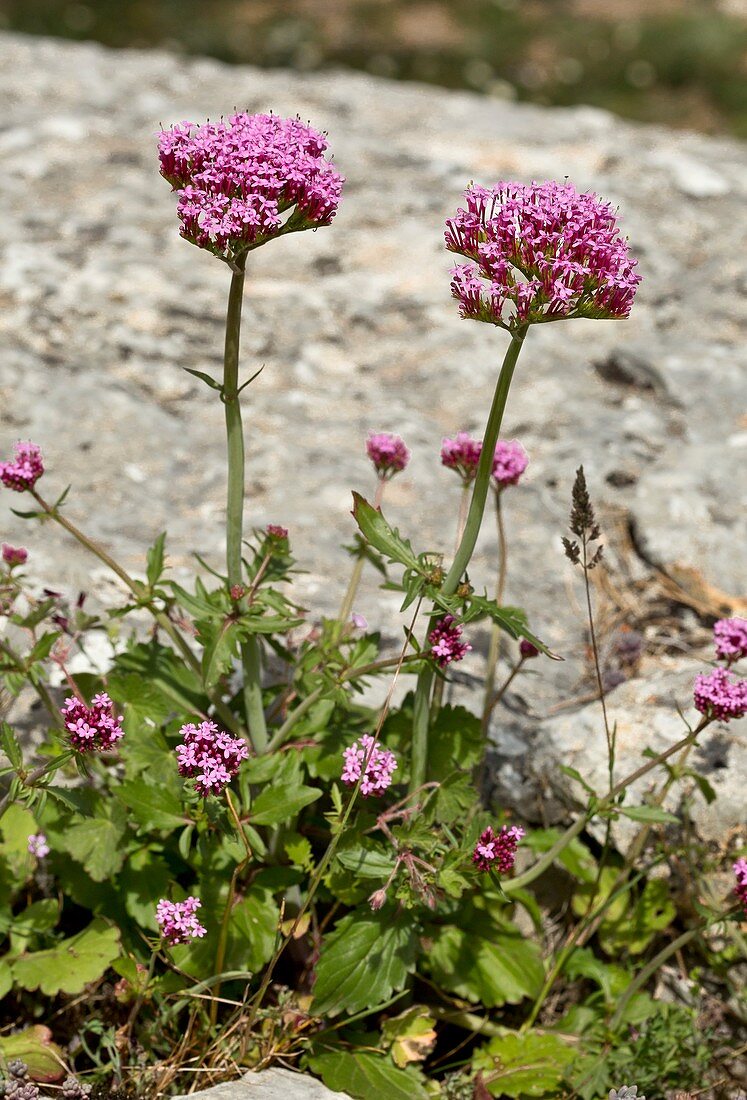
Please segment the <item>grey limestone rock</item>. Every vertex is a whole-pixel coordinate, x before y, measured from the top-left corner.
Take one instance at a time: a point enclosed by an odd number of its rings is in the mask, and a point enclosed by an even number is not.
[[[260,1072],[250,1072],[240,1079],[235,1081],[218,1085],[206,1090],[186,1096],[177,1097],[176,1100],[350,1100],[347,1094],[331,1091],[316,1079],[279,1068],[273,1068]]]

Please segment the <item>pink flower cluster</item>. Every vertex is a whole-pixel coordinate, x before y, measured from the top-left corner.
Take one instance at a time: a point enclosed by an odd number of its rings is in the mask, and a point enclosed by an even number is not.
[[[471,651],[472,646],[459,640],[463,632],[463,627],[457,623],[452,615],[448,614],[437,622],[428,635],[428,639],[432,647],[430,652],[440,667],[444,668],[453,662],[462,660],[467,652]]]
[[[5,487],[20,492],[31,490],[44,472],[44,467],[41,452],[39,446],[32,442],[17,441],[14,446],[15,457],[14,461],[0,462],[0,480]]]
[[[186,239],[224,258],[232,258],[285,232],[328,225],[337,211],[344,179],[323,154],[329,145],[325,136],[296,118],[284,119],[274,115],[238,113],[226,120],[202,125],[186,122],[162,131],[159,137],[159,156],[162,175],[178,193],[177,212],[182,224],[181,233]]]
[[[281,541],[287,539],[289,534],[288,529],[280,525],[274,524],[268,524],[266,528],[266,533],[269,538],[275,541]]]
[[[401,437],[388,433],[371,433],[366,444],[367,453],[375,468],[377,474],[382,480],[389,479],[406,468],[410,458],[410,453]]]
[[[725,668],[717,667],[707,674],[701,674],[696,677],[694,688],[694,702],[696,709],[708,717],[726,722],[742,717],[747,711],[747,680],[733,677]]]
[[[2,561],[12,567],[23,564],[27,561],[28,553],[26,549],[19,547],[17,548],[3,542],[2,547]]]
[[[742,906],[747,917],[747,859],[741,858],[734,863],[733,868],[736,880],[734,891]]]
[[[479,871],[485,872],[495,868],[500,874],[508,874],[514,867],[517,845],[526,833],[522,828],[515,826],[509,827],[503,826],[497,834],[490,826],[483,831],[473,851],[473,862]]]
[[[45,834],[40,833],[30,835],[27,842],[28,852],[36,858],[41,859],[45,858],[50,853],[50,848]]]
[[[747,656],[747,620],[740,618],[718,620],[714,625],[713,632],[716,651],[719,658],[726,660],[730,664]]]
[[[206,928],[199,923],[196,913],[201,906],[201,902],[195,897],[191,896],[181,902],[172,902],[163,898],[158,902],[156,910],[156,920],[159,926],[163,939],[171,946],[187,943],[191,940],[203,937],[207,934]]]
[[[397,769],[397,761],[394,753],[381,747],[370,734],[364,734],[343,752],[344,764],[341,779],[348,787],[355,787],[363,772],[359,792],[365,797],[381,795],[391,785],[393,772]]]
[[[466,432],[458,432],[455,438],[443,438],[441,450],[441,463],[446,467],[455,470],[466,484],[472,481],[476,476],[483,445],[481,440],[476,440]],[[529,459],[522,445],[516,440],[499,440],[496,444],[492,472],[497,490],[517,484],[527,467]]]
[[[241,738],[234,738],[211,721],[204,721],[198,726],[192,723],[182,726],[180,732],[184,742],[176,747],[179,775],[195,779],[196,790],[205,798],[212,793],[219,794],[238,772],[242,761],[249,757],[247,742]]]
[[[499,441],[496,446],[492,475],[499,490],[518,483],[519,479],[528,466],[529,458],[523,446],[516,440]]]
[[[491,188],[472,186],[465,193],[466,206],[446,223],[446,248],[472,262],[458,265],[452,272],[452,294],[459,302],[462,316],[512,328],[569,317],[612,319],[628,317],[640,278],[634,271],[637,261],[630,258],[627,241],[620,237],[614,209],[592,193],[580,193],[570,184],[552,182],[526,184],[502,181]]]
[[[465,483],[472,481],[476,475],[482,447],[482,441],[474,439],[466,432],[459,431],[454,439],[444,438],[442,442],[441,453],[441,462],[446,468],[453,469],[458,473]]]
[[[65,726],[69,733],[70,744],[73,748],[82,753],[93,751],[108,751],[125,735],[119,723],[123,722],[123,716],[114,716],[114,705],[107,693],[98,693],[93,699],[90,708],[77,697],[68,697],[61,709]]]

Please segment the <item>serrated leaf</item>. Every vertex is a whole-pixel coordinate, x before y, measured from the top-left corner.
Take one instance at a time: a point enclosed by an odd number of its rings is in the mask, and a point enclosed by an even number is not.
[[[395,862],[391,850],[385,851],[371,847],[365,848],[359,845],[355,847],[337,851],[337,859],[342,866],[351,871],[359,877],[381,879],[389,878]]]
[[[118,878],[118,890],[123,898],[127,912],[141,927],[156,931],[155,913],[158,900],[166,896],[173,878],[172,871],[162,857],[148,849],[141,849],[130,855]]]
[[[12,728],[4,721],[0,723],[0,747],[10,762],[14,769],[18,770],[22,768],[23,764],[23,753],[19,742]]]
[[[395,561],[416,572],[420,571],[419,563],[410,543],[400,535],[398,531],[390,526],[379,509],[374,507],[359,494],[353,491],[354,506],[352,514],[362,533],[369,543],[389,560]]]
[[[290,822],[301,809],[321,797],[321,790],[302,785],[277,785],[262,792],[251,805],[250,820],[253,825],[273,825]]]
[[[65,850],[82,865],[94,881],[102,882],[112,877],[120,870],[126,854],[125,849],[121,842],[126,831],[126,815],[122,806],[112,801],[110,816],[91,818],[68,825],[65,829],[63,843]]]
[[[24,910],[13,917],[10,933],[11,939],[11,950],[14,955],[23,953],[31,940],[33,936],[50,931],[55,927],[59,916],[59,905],[56,898],[47,898],[33,903]]]
[[[147,552],[147,571],[146,569],[148,583],[151,588],[155,587],[164,572],[166,532],[164,530],[156,539],[153,545]]]
[[[83,931],[50,949],[22,956],[14,960],[12,967],[14,979],[22,988],[31,992],[37,990],[48,996],[55,996],[60,993],[76,994],[82,991],[88,983],[95,981],[103,975],[111,963],[120,954],[119,931],[100,919],[96,919]]]
[[[269,961],[275,948],[280,918],[280,911],[269,890],[258,887],[251,887],[240,902],[231,910],[230,931],[233,942],[233,956],[242,968],[256,973]]]
[[[133,780],[124,783],[118,788],[118,793],[123,802],[128,806],[139,823],[146,828],[171,830],[182,827],[188,820],[179,799],[166,787],[149,787],[144,780]]]
[[[525,997],[535,997],[541,989],[544,973],[540,951],[535,943],[523,939],[518,933],[495,931],[488,938],[473,929],[450,925],[439,928],[427,957],[427,963],[436,981],[448,991],[489,1008],[518,1003]]]
[[[564,1068],[574,1060],[574,1051],[558,1037],[550,1035],[538,1035],[530,1033],[523,1035],[513,1033],[492,1039],[488,1045],[476,1052],[473,1061],[474,1069],[485,1070],[485,1083],[491,1095],[498,1097],[517,1097],[521,1096],[542,1097],[548,1094],[554,1095],[564,1076]]]
[[[406,917],[383,910],[377,913],[353,912],[341,919],[323,942],[314,989],[313,1014],[321,1016],[336,1015],[344,1011],[352,1013],[378,1005],[403,988],[408,974],[414,969],[416,953],[416,931]]]
[[[428,1100],[428,1095],[419,1074],[412,1070],[403,1070],[394,1066],[388,1057],[365,1051],[334,1051],[313,1056],[309,1061],[312,1070],[320,1076],[328,1088],[336,1092],[342,1091],[357,1100]]]
[[[10,804],[0,819],[0,854],[7,865],[13,878],[22,882],[26,880],[31,862],[28,850],[28,837],[37,832],[35,820],[30,811],[17,804]]]
[[[564,659],[553,652],[538,638],[529,630],[526,613],[523,609],[509,606],[502,606],[484,596],[472,595],[469,602],[469,607],[463,616],[465,623],[478,620],[484,617],[488,617],[509,635],[517,640],[521,638],[526,639],[540,651],[553,660],[559,661]]]

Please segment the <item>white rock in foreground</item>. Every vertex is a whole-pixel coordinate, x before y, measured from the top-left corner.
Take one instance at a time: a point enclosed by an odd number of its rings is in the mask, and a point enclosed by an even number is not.
[[[238,1081],[221,1084],[197,1093],[176,1097],[175,1100],[350,1100],[347,1094],[329,1091],[319,1080],[282,1069],[273,1068],[258,1073],[250,1072]]]

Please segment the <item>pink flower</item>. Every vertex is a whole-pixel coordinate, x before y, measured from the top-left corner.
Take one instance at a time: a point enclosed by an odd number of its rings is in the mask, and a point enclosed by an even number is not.
[[[28,553],[26,549],[19,547],[17,548],[3,542],[2,547],[2,560],[11,567],[23,564],[27,561]]]
[[[241,738],[234,738],[211,721],[204,721],[198,726],[190,723],[182,726],[180,732],[184,742],[176,747],[179,775],[195,779],[195,788],[204,797],[221,792],[238,772],[242,761],[249,757],[247,742]]]
[[[281,541],[287,539],[289,534],[288,529],[282,526],[274,524],[268,524],[266,528],[266,533],[269,538],[277,541]]]
[[[498,441],[496,447],[492,473],[496,486],[500,490],[508,486],[517,484],[519,479],[526,469],[529,461],[528,456],[522,445],[515,440]]]
[[[410,458],[410,453],[401,437],[387,433],[370,433],[366,445],[367,453],[381,479],[389,479],[406,468]]]
[[[344,764],[341,776],[342,782],[351,788],[356,785],[363,770],[363,776],[360,786],[360,792],[364,797],[381,795],[391,785],[393,772],[397,769],[397,759],[391,751],[381,748],[371,735],[364,734],[343,752]]]
[[[733,869],[736,879],[736,883],[734,888],[734,892],[739,900],[747,917],[747,859],[741,858],[734,863]]]
[[[696,676],[694,688],[694,706],[707,717],[727,722],[741,717],[747,712],[747,680],[734,678],[726,669],[719,667],[706,674]]]
[[[7,488],[20,492],[31,490],[44,471],[42,456],[39,446],[32,442],[17,441],[14,446],[15,460],[7,462],[0,462],[0,480]]]
[[[90,708],[75,696],[67,698],[61,710],[65,726],[69,732],[69,739],[72,747],[82,753],[93,751],[108,751],[125,735],[119,723],[123,721],[123,716],[114,717],[114,705],[107,693],[101,693],[94,696]]]
[[[526,660],[537,657],[540,651],[532,643],[525,639],[521,639],[519,643],[519,649],[521,657]]]
[[[38,859],[43,859],[49,854],[50,850],[45,834],[41,833],[37,834],[33,834],[28,837],[28,850],[31,855]]]
[[[462,660],[467,652],[471,651],[472,645],[459,641],[463,631],[463,627],[456,623],[452,615],[448,614],[437,622],[428,635],[428,639],[432,647],[430,653],[435,659],[438,665],[442,668],[453,662]]]
[[[353,612],[351,616],[351,623],[355,629],[366,630],[368,629],[368,622],[365,616],[357,612]]]
[[[496,870],[502,874],[508,874],[514,867],[515,857],[518,844],[525,834],[523,829],[515,826],[509,827],[504,825],[497,834],[490,826],[484,830],[475,846],[473,853],[473,861],[478,870],[484,872],[491,870],[494,864]]]
[[[191,940],[205,936],[208,930],[199,923],[196,913],[201,906],[201,902],[195,897],[191,896],[183,901],[175,903],[162,898],[157,904],[156,917],[163,939],[171,946],[187,943]]]
[[[458,432],[454,439],[444,438],[442,442],[441,453],[441,461],[444,466],[457,471],[465,483],[472,481],[476,474],[482,448],[482,441],[474,439],[466,432]]]
[[[160,172],[178,193],[177,212],[182,224],[181,235],[222,258],[231,259],[282,234],[329,224],[337,211],[344,179],[323,154],[328,146],[326,137],[298,119],[283,119],[273,115],[239,113],[219,122],[200,125],[184,122],[162,132],[159,137]]]
[[[452,294],[459,302],[462,316],[513,329],[569,317],[608,319],[624,318],[629,314],[640,278],[634,271],[637,261],[630,259],[627,240],[620,237],[614,209],[592,193],[579,193],[572,185],[551,182],[526,184],[502,181],[491,188],[472,186],[465,193],[466,206],[446,222],[445,247],[469,260],[452,271]]]
[[[740,618],[718,620],[714,625],[713,632],[717,656],[731,663],[747,656],[747,620]]]

